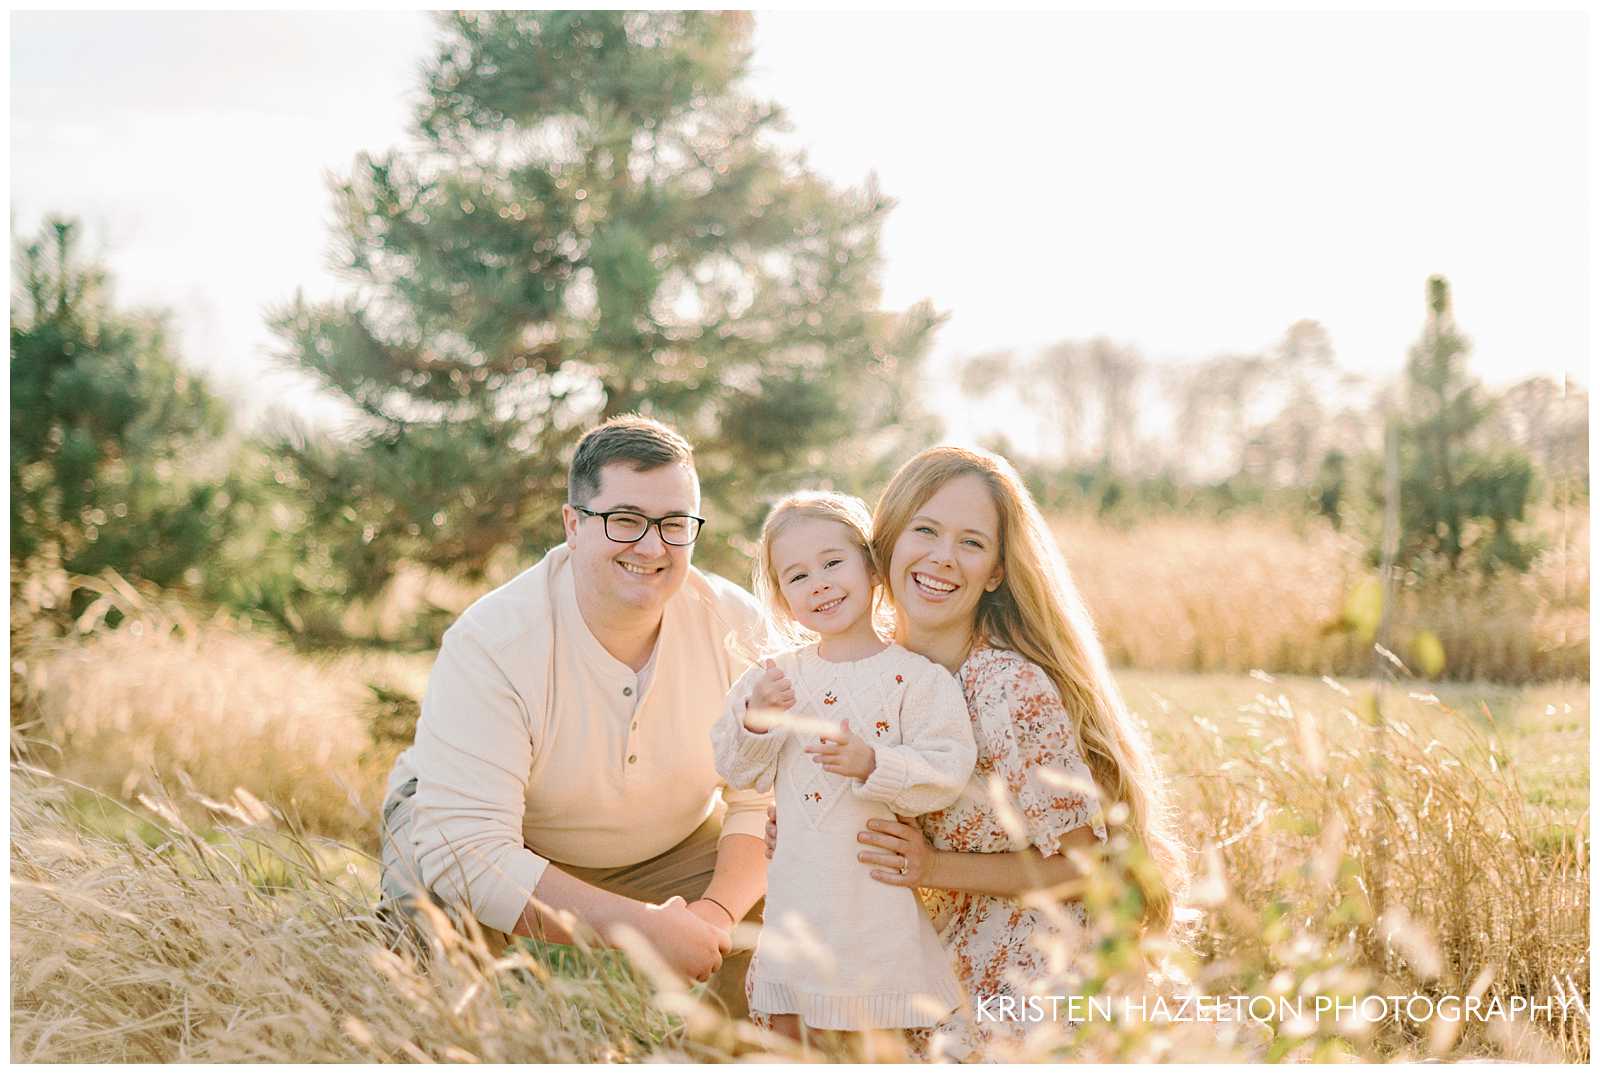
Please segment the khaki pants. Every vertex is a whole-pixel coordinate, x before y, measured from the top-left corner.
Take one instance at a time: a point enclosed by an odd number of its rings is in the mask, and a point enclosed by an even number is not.
[[[710,884],[715,865],[725,807],[719,805],[717,810],[682,842],[657,856],[635,864],[601,868],[580,867],[556,862],[550,863],[573,877],[607,891],[643,902],[658,903],[677,895],[690,902],[699,898]],[[411,830],[415,781],[410,779],[389,796],[383,807],[380,914],[396,911],[408,917],[413,911],[415,893],[422,888],[412,851]],[[734,1018],[747,1016],[745,978],[754,949],[737,947],[723,961],[721,968],[710,980],[710,990]],[[490,944],[502,947],[512,941],[504,933],[483,927]],[[747,923],[761,924],[764,900],[759,900],[744,918]]]

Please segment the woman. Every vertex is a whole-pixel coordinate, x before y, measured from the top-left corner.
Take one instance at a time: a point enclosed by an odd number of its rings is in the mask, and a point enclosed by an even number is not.
[[[1144,848],[1155,868],[1142,878],[1144,917],[1149,927],[1165,927],[1187,874],[1183,852],[1172,832],[1163,785],[1151,750],[1122,703],[1085,607],[1039,511],[1012,466],[990,453],[945,446],[925,450],[904,465],[885,488],[874,513],[873,553],[888,583],[898,643],[948,668],[962,685],[978,748],[975,776],[957,804],[911,825],[874,820],[862,834],[860,859],[881,883],[929,890],[929,910],[970,1000],[995,1012],[994,998],[1032,995],[1050,974],[1049,951],[1064,940],[1059,914],[1022,902],[1025,893],[1072,882],[1082,875],[1067,853],[1106,841],[1104,817],[1117,803],[1123,831]],[[1005,1038],[1018,1042],[1032,1023],[975,1019],[970,1010],[913,1042],[935,1057],[968,1058]],[[1063,906],[1081,925],[1087,922],[1080,901]]]

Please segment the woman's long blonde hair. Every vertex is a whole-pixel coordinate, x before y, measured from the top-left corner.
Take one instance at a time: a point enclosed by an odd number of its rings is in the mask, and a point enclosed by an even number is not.
[[[1119,802],[1128,810],[1122,826],[1144,849],[1155,870],[1141,870],[1147,923],[1165,928],[1188,880],[1188,860],[1175,832],[1165,786],[1149,742],[1129,714],[1111,674],[1093,623],[1056,543],[1020,477],[1006,460],[988,452],[941,445],[919,453],[900,468],[883,492],[873,516],[872,552],[888,587],[888,568],[895,545],[919,509],[948,481],[968,474],[980,478],[988,489],[999,517],[1000,560],[1005,577],[998,588],[982,595],[976,611],[975,636],[999,648],[1011,649],[1042,668],[1057,688],[1079,736],[1086,761],[1106,809]]]
[[[797,621],[783,596],[772,552],[774,542],[785,527],[798,519],[806,518],[837,522],[849,530],[851,542],[861,553],[874,584],[871,605],[876,622],[884,622],[882,633],[887,633],[882,575],[875,567],[871,545],[872,517],[865,502],[854,496],[825,490],[802,490],[785,496],[772,507],[763,524],[752,580],[755,596],[769,610],[773,633],[781,646],[797,647],[815,641],[817,636]]]

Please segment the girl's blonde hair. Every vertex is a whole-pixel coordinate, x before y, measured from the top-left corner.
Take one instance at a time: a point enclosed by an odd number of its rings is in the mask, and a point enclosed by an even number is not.
[[[772,507],[762,527],[759,550],[753,573],[753,591],[770,612],[774,631],[780,643],[796,646],[810,644],[818,636],[797,621],[782,594],[772,551],[774,542],[785,527],[801,518],[838,522],[849,531],[852,544],[860,550],[869,573],[874,579],[872,606],[876,621],[884,616],[882,573],[876,569],[872,554],[872,520],[867,504],[857,497],[831,491],[805,490],[786,495]]]
[[[1145,850],[1155,870],[1144,870],[1145,921],[1166,928],[1189,876],[1187,858],[1175,832],[1165,786],[1149,742],[1130,716],[1112,676],[1089,614],[1056,543],[1020,477],[1006,460],[992,453],[941,445],[919,453],[900,468],[881,495],[874,516],[873,551],[886,579],[893,548],[917,511],[948,481],[968,474],[980,478],[988,490],[999,517],[1000,560],[1005,577],[997,589],[982,595],[976,611],[976,635],[997,647],[1013,650],[1040,667],[1056,686],[1076,729],[1104,808],[1120,802],[1128,809],[1122,826]]]

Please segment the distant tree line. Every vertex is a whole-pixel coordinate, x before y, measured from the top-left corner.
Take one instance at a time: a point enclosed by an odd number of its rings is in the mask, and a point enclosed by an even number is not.
[[[1132,347],[1103,338],[1061,342],[1028,356],[1002,351],[976,355],[963,364],[962,388],[972,399],[1005,397],[1039,418],[1056,445],[1024,461],[1030,480],[1046,503],[1109,514],[1150,509],[1193,509],[1210,513],[1262,506],[1314,511],[1338,527],[1356,527],[1376,537],[1382,505],[1384,432],[1392,423],[1399,438],[1402,526],[1400,556],[1407,568],[1428,572],[1527,567],[1538,543],[1524,524],[1535,501],[1562,502],[1588,497],[1587,394],[1582,387],[1540,375],[1490,395],[1467,371],[1468,343],[1455,324],[1447,280],[1428,279],[1423,330],[1397,383],[1384,385],[1338,367],[1331,338],[1319,323],[1305,319],[1290,326],[1281,340],[1261,353],[1227,354],[1185,362],[1153,364]],[[1017,458],[1016,443],[999,436],[992,446]]]

